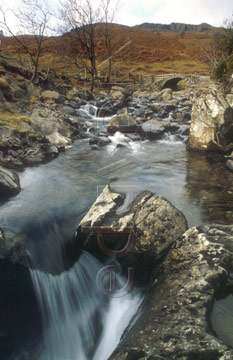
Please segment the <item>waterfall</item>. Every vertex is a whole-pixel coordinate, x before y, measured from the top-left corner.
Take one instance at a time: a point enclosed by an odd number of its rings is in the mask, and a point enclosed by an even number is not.
[[[136,313],[141,302],[141,296],[137,291],[133,290],[124,296],[118,298],[113,296],[106,295],[98,285],[96,278],[97,274],[104,267],[101,263],[88,253],[84,252],[73,268],[58,275],[53,275],[36,270],[31,270],[31,275],[36,294],[42,314],[44,333],[44,341],[37,353],[36,359],[41,360],[106,360],[117,345],[123,332],[128,325],[131,319]],[[118,275],[117,278],[117,286],[123,286],[125,279]]]

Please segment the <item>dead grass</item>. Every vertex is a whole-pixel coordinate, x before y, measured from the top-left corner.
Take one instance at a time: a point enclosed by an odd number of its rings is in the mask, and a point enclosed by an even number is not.
[[[112,81],[125,81],[129,79],[129,72],[140,75],[170,73],[176,72],[183,73],[191,73],[208,74],[208,66],[202,62],[202,48],[205,48],[211,41],[213,35],[206,33],[189,33],[182,36],[178,33],[155,33],[139,29],[121,25],[113,24],[114,37],[113,52]],[[83,67],[74,65],[74,49],[78,45],[73,43],[68,35],[64,36],[49,38],[44,42],[42,54],[40,61],[40,69],[57,79],[63,75],[71,79],[71,84],[75,82],[75,78],[80,77],[84,77]],[[9,37],[2,37],[2,49],[14,55],[22,64],[27,65],[28,60],[23,53],[19,49],[15,40]],[[107,57],[103,39],[100,37],[97,52],[97,64],[100,65]],[[98,69],[103,77],[107,74],[107,63],[98,67]],[[131,42],[125,48],[118,52],[130,39]],[[79,49],[80,57],[83,52]],[[32,41],[28,38],[29,43]]]
[[[0,126],[8,126],[16,129],[20,131],[22,131],[22,123],[26,123],[30,125],[32,124],[32,120],[30,117],[23,115],[17,114],[8,110],[8,109],[1,108],[0,111]]]

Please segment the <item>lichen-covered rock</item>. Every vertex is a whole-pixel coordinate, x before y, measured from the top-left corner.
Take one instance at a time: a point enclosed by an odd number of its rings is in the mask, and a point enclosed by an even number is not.
[[[138,126],[135,118],[131,115],[126,113],[124,113],[117,115],[113,116],[109,123],[109,125],[107,131],[110,133],[114,133],[118,131],[123,133],[136,132],[138,131],[140,127]]]
[[[215,87],[206,89],[199,93],[194,102],[193,106],[189,139],[189,148],[197,150],[213,150],[220,149],[231,142],[233,133],[233,109],[230,105],[227,100]]]
[[[136,125],[136,121],[133,117],[132,115],[125,113],[117,115],[116,115],[111,118],[109,125],[112,126],[120,127],[123,126],[131,126]]]
[[[106,186],[96,200],[86,215],[82,220],[79,225],[79,227],[84,228],[94,228],[102,225],[103,221],[107,215],[109,215],[111,211],[113,211],[122,200],[122,195],[116,192],[111,191],[110,187]]]
[[[110,92],[110,98],[114,100],[120,100],[127,101],[130,97],[132,94],[132,93],[131,89],[127,88],[123,88],[118,86],[113,86]]]
[[[152,263],[152,264],[164,255],[168,250],[169,246],[185,232],[187,228],[187,222],[182,212],[177,209],[167,200],[160,196],[156,196],[147,200],[137,213],[134,220],[134,224],[135,244],[134,253],[146,257],[147,264],[150,258]]]
[[[204,359],[211,360],[225,360],[233,358],[233,350],[217,338],[210,327],[208,319],[216,292],[223,292],[228,280],[228,275],[233,269],[233,226],[214,225],[213,226],[195,227],[190,229],[173,244],[165,259],[154,271],[147,298],[144,304],[142,314],[132,329],[126,336],[112,355],[109,360],[127,360],[132,359],[155,360],[159,359],[170,360]]]
[[[0,201],[3,200],[4,200],[9,197],[15,195],[19,193],[21,189],[20,186],[20,181],[18,176],[16,172],[8,170],[0,166]]]
[[[41,95],[43,101],[44,100],[51,100],[56,102],[60,102],[61,97],[59,93],[55,91],[47,90],[45,91],[43,91]]]
[[[107,185],[89,211],[80,223],[78,228],[79,238],[82,242],[82,246],[93,253],[97,250],[96,239],[91,235],[96,234],[98,235],[104,233],[105,242],[107,245],[111,243],[115,248],[120,244],[125,234],[126,241],[131,239],[130,245],[127,251],[142,264],[152,268],[157,261],[167,252],[172,243],[185,232],[187,228],[187,224],[184,215],[169,202],[165,199],[159,196],[154,196],[150,191],[143,191],[130,200],[124,195],[111,190]],[[111,237],[114,232],[114,238]]]

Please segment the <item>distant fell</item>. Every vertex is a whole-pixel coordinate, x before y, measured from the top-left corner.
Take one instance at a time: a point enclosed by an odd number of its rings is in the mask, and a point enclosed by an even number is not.
[[[150,31],[157,33],[158,32],[187,32],[191,33],[198,32],[212,32],[219,28],[210,25],[206,23],[203,23],[199,25],[195,25],[182,23],[177,23],[173,22],[170,24],[150,23],[145,23],[138,25],[134,27],[137,28]]]

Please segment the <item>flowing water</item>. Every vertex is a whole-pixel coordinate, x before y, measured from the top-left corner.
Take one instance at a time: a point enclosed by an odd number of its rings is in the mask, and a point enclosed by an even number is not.
[[[87,253],[83,253],[78,261],[69,271],[65,269],[62,249],[67,240],[72,237],[79,222],[103,188],[108,183],[116,190],[127,193],[128,205],[137,192],[144,190],[150,190],[165,197],[184,213],[188,221],[189,227],[214,222],[229,224],[233,221],[233,176],[225,167],[222,157],[215,154],[209,155],[187,152],[182,126],[176,134],[167,133],[160,141],[136,140],[119,133],[110,137],[112,143],[98,150],[91,150],[88,139],[75,141],[70,149],[48,164],[26,169],[21,175],[21,193],[0,207],[0,223],[7,236],[23,234],[27,250],[37,270],[31,270],[31,275],[43,318],[44,338],[38,341],[36,345],[21,357],[10,359],[51,360],[106,360],[118,343],[123,332],[138,309],[143,295],[136,289],[120,297],[105,295],[97,286],[96,275],[107,264],[102,264]],[[96,108],[91,106],[92,116],[92,125],[103,130],[109,119],[99,119],[95,117]],[[118,287],[122,287],[126,280],[119,274],[117,280]]]
[[[125,293],[118,296],[117,292],[112,293],[111,297],[100,289],[96,280],[96,276],[102,268],[104,266],[89,254],[84,251],[79,260],[70,271],[66,271],[59,275],[55,275],[47,274],[38,270],[30,271],[42,312],[44,327],[45,331],[44,336],[44,342],[38,347],[33,355],[40,360],[85,360],[89,359],[98,360],[107,359],[120,340],[120,336],[138,309],[141,301],[141,295],[137,291]],[[124,279],[119,275],[117,281],[119,288],[123,285]]]

